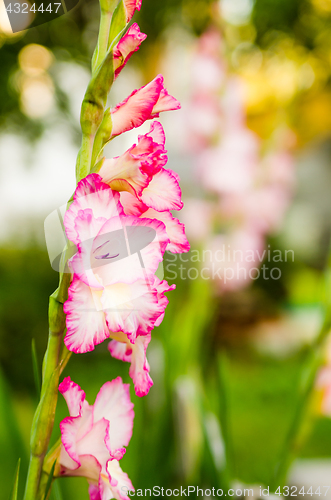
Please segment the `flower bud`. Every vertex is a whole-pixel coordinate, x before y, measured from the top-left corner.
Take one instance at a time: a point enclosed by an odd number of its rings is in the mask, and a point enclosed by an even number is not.
[[[103,118],[104,110],[107,101],[107,97],[114,78],[113,61],[113,55],[112,51],[109,51],[104,60],[93,76],[89,84],[83,100],[81,114],[81,124],[83,135],[94,135],[96,132]]]

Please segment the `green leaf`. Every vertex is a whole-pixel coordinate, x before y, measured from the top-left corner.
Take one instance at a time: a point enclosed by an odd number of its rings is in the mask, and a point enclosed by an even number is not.
[[[110,28],[108,43],[108,47],[113,47],[117,42],[126,27],[127,23],[126,18],[126,12],[123,0],[121,0],[117,6],[114,12]]]
[[[60,482],[56,481],[53,486],[52,492],[52,496],[53,500],[63,500],[63,499],[59,483]]]
[[[17,500],[18,490],[19,475],[20,465],[21,459],[19,458],[16,469],[15,475],[14,482],[11,493],[9,497],[9,500]]]
[[[35,385],[38,398],[39,398],[41,389],[41,380],[37,355],[35,341],[33,337],[31,346],[32,358],[33,369]]]
[[[50,490],[52,484],[54,473],[56,462],[58,460],[55,460],[50,471],[46,485],[45,491],[44,500],[47,500],[48,494]]]

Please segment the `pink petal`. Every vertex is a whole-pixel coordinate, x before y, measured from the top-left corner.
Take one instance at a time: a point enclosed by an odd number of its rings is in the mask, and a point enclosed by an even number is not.
[[[152,138],[154,142],[164,146],[165,145],[165,141],[166,139],[163,127],[161,123],[157,121],[153,121],[151,125],[150,131],[147,135]]]
[[[110,422],[108,433],[107,444],[109,450],[113,454],[116,450],[121,449],[129,444],[132,434],[134,413],[133,406],[130,399],[129,384],[123,384],[121,377],[118,377],[112,381],[105,383],[100,390],[95,401],[93,408],[94,421],[97,422],[101,419],[105,419]]]
[[[59,391],[64,397],[66,401],[69,411],[71,417],[75,417],[81,414],[82,407],[85,400],[86,395],[84,391],[75,383],[69,378],[71,377],[67,377],[59,384]]]
[[[120,72],[126,64],[134,52],[138,50],[142,42],[146,39],[147,35],[140,32],[139,26],[134,22],[127,32],[121,39],[116,46],[113,51],[114,62],[115,78],[116,79]]]
[[[108,345],[108,349],[112,357],[119,360],[126,362],[131,362],[132,348],[134,345],[128,340],[127,336],[122,332],[114,334],[113,332],[111,336],[113,339]]]
[[[120,200],[123,207],[124,213],[127,215],[131,215],[139,217],[140,215],[148,210],[148,207],[140,200],[134,195],[126,191],[121,191],[120,196]]]
[[[72,351],[78,353],[83,353],[93,350],[95,346],[110,336],[105,319],[105,316],[101,309],[101,305],[98,311],[99,297],[98,292],[94,291],[87,285],[74,276],[73,280],[69,288],[68,299],[64,305],[64,311],[66,315],[66,320],[67,332],[64,341],[67,348]]]
[[[166,250],[175,253],[179,253],[188,252],[190,249],[190,245],[186,237],[185,232],[185,228],[184,224],[180,223],[178,219],[173,217],[171,213],[168,211],[159,212],[153,209],[148,209],[143,215],[143,217],[160,220],[165,224],[167,234],[170,240],[170,242],[167,246]]]
[[[150,275],[155,273],[159,264],[162,260],[165,249],[169,241],[164,224],[159,221],[129,216],[114,217],[106,222],[93,242],[92,250],[92,254],[96,255],[97,249],[101,247],[103,252],[110,252],[110,249],[116,247],[115,258],[106,260],[104,265],[100,265],[103,259],[99,259],[99,267],[95,268],[94,271],[105,287],[117,283],[131,283],[139,279],[145,279],[146,273]]]
[[[63,454],[67,452],[62,447],[60,457],[61,472],[61,476],[86,477],[95,484],[99,479],[101,470],[101,466],[94,456],[90,455],[84,455],[80,457],[81,466],[73,470],[66,468],[63,464]]]
[[[60,422],[61,437],[62,445],[72,461],[73,461],[77,464],[75,469],[79,468],[81,465],[80,459],[77,450],[77,441],[76,437],[79,429],[80,421],[80,417],[68,417]]]
[[[90,483],[88,493],[89,491],[90,500],[102,500],[100,493],[99,486],[94,484],[91,484]]]
[[[119,104],[111,111],[112,123],[112,136],[116,136],[141,125],[148,119],[150,118],[153,108],[158,100],[161,91],[163,87],[163,79],[162,75],[158,75],[155,79],[145,86],[142,87],[138,90],[133,91],[129,97]]]
[[[109,329],[113,332],[122,332],[128,335],[129,340],[133,343],[138,335],[145,335],[151,332],[159,316],[164,313],[164,303],[158,300],[157,290],[143,280],[139,280],[131,284],[119,284],[106,287],[102,297],[103,304]]]
[[[142,0],[124,0],[124,3],[127,15],[127,23],[131,20],[134,14],[135,10],[140,10],[142,2]]]
[[[169,94],[167,90],[163,88],[160,93],[159,99],[158,100],[153,108],[152,113],[152,117],[158,117],[160,112],[175,110],[177,110],[181,108],[179,101]]]
[[[178,177],[172,170],[161,169],[154,177],[142,194],[141,199],[145,205],[158,211],[175,210],[180,210],[183,206],[181,199],[181,190],[178,183]]]
[[[127,474],[123,472],[117,460],[112,460],[108,462],[107,470],[109,477],[109,482],[111,491],[115,499],[120,500],[128,500],[130,497],[124,492],[134,491],[133,486]],[[112,497],[107,496],[103,496],[101,500],[108,500]]]
[[[120,157],[110,159],[106,159],[103,163],[99,173],[103,179],[104,182],[108,184],[112,181],[118,179],[122,180],[123,179],[127,181],[136,193],[140,195],[143,189],[148,185],[150,178],[142,169],[142,159],[138,156],[134,156],[130,153],[134,146]],[[114,188],[117,185],[113,185]]]
[[[155,287],[157,291],[158,301],[160,305],[160,306],[163,310],[163,312],[159,317],[155,323],[155,326],[159,326],[163,320],[165,314],[165,310],[168,303],[169,302],[167,298],[164,294],[164,293],[175,289],[176,285],[175,284],[171,285],[168,284],[166,280],[160,281],[155,275],[154,280],[154,287]]]
[[[180,105],[178,101],[168,94],[163,84],[163,75],[159,75],[148,84],[135,91],[126,99],[111,110],[112,126],[112,137],[116,136],[141,125],[147,120],[158,116],[160,112],[179,109]]]
[[[92,426],[89,432],[84,435],[80,440],[76,441],[76,451],[80,457],[84,456],[89,455],[93,456],[101,466],[102,470],[105,471],[106,469],[108,459],[109,461],[110,455],[109,450],[107,446],[108,436],[110,424],[109,420],[103,418],[96,421],[98,422],[94,421]]]
[[[101,217],[97,219],[94,218],[91,209],[79,210],[74,222],[77,238],[77,243],[78,251],[68,262],[70,270],[82,281],[87,285],[96,289],[103,289],[102,285],[93,272],[93,265],[99,262],[94,262],[91,257],[94,239],[107,220]]]
[[[135,391],[137,396],[143,396],[148,394],[150,387],[154,384],[149,374],[150,368],[146,356],[146,350],[151,338],[151,334],[137,337],[135,344],[131,344],[125,335],[126,339],[123,343],[113,339],[108,345],[108,349],[112,357],[126,361],[131,363],[129,373],[134,383]]]
[[[108,185],[102,182],[101,177],[97,174],[90,174],[79,182],[75,191],[74,200],[65,214],[64,221],[65,230],[68,238],[75,243],[79,243],[75,226],[75,220],[80,210],[91,209],[95,219],[102,217],[107,219],[113,216],[122,214],[123,211],[119,201],[119,194],[115,191],[114,193]]]

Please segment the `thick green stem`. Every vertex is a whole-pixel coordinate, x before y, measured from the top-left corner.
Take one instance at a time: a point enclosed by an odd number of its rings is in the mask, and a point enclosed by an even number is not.
[[[91,167],[92,154],[93,148],[94,138],[94,134],[86,135],[88,134],[83,134],[82,139],[82,145],[77,159],[76,170],[76,178],[78,182],[89,174]]]

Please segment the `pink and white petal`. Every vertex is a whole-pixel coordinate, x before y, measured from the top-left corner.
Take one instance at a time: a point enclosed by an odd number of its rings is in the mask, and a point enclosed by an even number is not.
[[[135,91],[126,99],[111,110],[112,126],[112,137],[116,136],[141,125],[148,119],[150,118],[152,111],[159,98],[161,91],[163,88],[163,79],[162,75],[159,75],[148,84]]]
[[[79,279],[87,285],[96,289],[103,289],[102,285],[93,272],[93,260],[91,256],[94,238],[95,238],[107,220],[103,218],[95,219],[90,208],[85,210],[79,211],[75,220],[75,228],[78,236],[77,241],[79,241],[78,245],[78,251],[68,262],[70,270],[79,277]]]
[[[68,417],[61,421],[60,425],[62,445],[73,462],[74,461],[76,464],[76,468],[81,466],[79,455],[77,451],[77,435],[79,430],[81,417]]]
[[[64,475],[68,476],[75,475],[80,466],[77,462],[72,459],[62,444],[59,457],[60,471],[60,476]]]
[[[163,88],[160,93],[159,99],[158,100],[153,108],[152,113],[152,117],[158,117],[160,112],[175,110],[177,110],[181,108],[179,101],[169,94],[167,90]]]
[[[157,121],[153,121],[151,124],[150,130],[147,136],[151,137],[155,143],[162,144],[160,145],[165,146],[165,142],[166,138],[165,133],[163,127],[161,123]]]
[[[99,172],[105,183],[109,184],[116,179],[123,179],[127,181],[136,193],[140,195],[143,189],[148,185],[150,178],[142,169],[142,160],[140,156],[134,156],[130,153],[132,148],[119,157],[105,160]]]
[[[146,356],[146,351],[149,343],[151,339],[151,334],[146,335],[137,337],[135,344],[132,347],[131,365],[129,370],[129,374],[133,381],[136,395],[140,397],[147,395],[151,386],[154,384],[149,374],[150,368]]]
[[[148,239],[146,239],[146,246],[141,245],[140,254],[143,263],[148,275],[155,273],[160,262],[162,262],[164,253],[170,240],[167,234],[165,225],[162,221],[146,218],[143,216],[134,220],[132,226],[137,226],[137,241],[139,237],[138,227],[146,227],[146,234],[144,231],[144,238],[146,238],[148,229],[150,230],[150,241],[155,233],[155,236],[152,241],[148,242]],[[132,251],[134,249],[131,244]]]
[[[98,484],[91,484],[90,483],[88,493],[89,491],[90,500],[102,500],[101,496],[100,495],[100,490]]]
[[[169,241],[163,222],[159,221],[131,216],[123,216],[120,218],[113,218],[106,222],[93,242],[92,254],[96,255],[97,249],[101,247],[106,256],[112,252],[115,258],[106,257],[102,259],[102,255],[98,255],[98,262],[92,262],[94,272],[105,287],[117,283],[131,283],[139,279],[143,279],[147,276],[154,274],[162,260],[164,252]]]
[[[142,2],[142,0],[124,0],[124,4],[127,16],[127,23],[131,20],[136,10],[140,10]]]
[[[131,215],[139,217],[142,214],[148,210],[148,207],[140,200],[134,195],[126,191],[121,191],[120,196],[120,200],[123,207],[124,213],[127,215]]]
[[[110,455],[109,451],[106,444],[108,440],[108,435],[109,431],[110,423],[106,418],[102,418],[97,421],[96,422],[94,417],[93,425],[89,432],[84,435],[76,444],[76,450],[79,456],[88,455],[95,457],[98,462],[101,466],[104,471],[106,470],[106,465]],[[93,412],[93,418],[94,416],[94,410]]]
[[[81,466],[74,470],[70,470],[63,467],[61,470],[61,476],[71,476],[84,477],[93,484],[97,484],[98,481],[101,474],[101,466],[95,457],[91,455],[80,455]]]
[[[116,46],[113,51],[115,78],[116,79],[120,72],[126,64],[134,52],[138,50],[141,43],[147,38],[147,34],[141,33],[137,23],[133,23],[127,32],[120,40]]]
[[[77,242],[77,234],[75,226],[75,220],[80,210],[91,209],[95,218],[102,217],[106,219],[123,213],[123,210],[120,204],[118,193],[112,191],[108,185],[102,182],[101,176],[97,174],[90,174],[79,182],[75,191],[74,200],[65,214],[64,219],[64,224],[67,238],[75,243]]]
[[[175,210],[180,210],[183,206],[181,199],[181,190],[179,186],[177,178],[171,170],[167,170],[162,168],[153,178],[147,187],[143,191],[141,198],[144,204],[158,211]]]
[[[67,332],[64,341],[67,348],[71,351],[78,353],[83,353],[93,350],[96,345],[102,342],[109,337],[109,333],[107,325],[100,301],[100,292],[94,291],[75,276],[69,288],[68,295],[68,299],[64,305],[64,311],[66,315],[66,320]]]
[[[126,362],[131,362],[133,345],[129,342],[125,342],[128,341],[127,336],[123,334],[125,336],[126,340],[121,341],[115,340],[111,340],[111,341],[108,345],[108,349],[112,357],[119,360]]]
[[[171,213],[168,211],[159,212],[153,209],[148,209],[143,215],[143,217],[160,220],[164,223],[166,228],[166,232],[170,240],[170,241],[165,249],[173,253],[179,253],[188,252],[190,249],[190,245],[186,237],[184,224],[180,223],[178,219],[173,217]]]
[[[132,484],[127,474],[123,472],[117,460],[110,460],[107,465],[107,469],[109,480],[110,487],[114,497],[117,500],[129,500],[128,493],[130,491],[135,491]],[[108,500],[112,497],[105,497],[101,500]]]
[[[92,263],[96,276],[105,287],[117,283],[128,283],[145,277],[146,272],[142,265],[137,251],[135,251],[135,228],[131,228],[133,222],[141,220],[139,218],[128,216],[124,216],[120,218],[114,217],[105,223],[100,232],[93,242],[92,253],[93,258]],[[145,234],[139,235],[136,230],[137,236],[136,240],[140,236],[145,237]],[[155,232],[151,235],[155,237]],[[150,273],[154,272],[151,269]],[[153,256],[155,261],[156,257]]]
[[[93,408],[94,421],[96,422],[103,418],[108,420],[110,424],[108,432],[107,446],[111,453],[128,445],[132,435],[134,413],[133,408],[133,404],[130,399],[129,384],[123,384],[121,377],[118,377],[110,382],[106,382],[101,388],[95,401]]]
[[[163,312],[159,317],[155,323],[155,326],[159,326],[163,320],[165,314],[165,310],[169,301],[168,302],[168,298],[164,295],[164,293],[175,289],[176,285],[175,284],[171,285],[168,284],[166,280],[161,281],[155,275],[154,280],[154,286],[157,290],[158,298],[159,303],[163,310]]]
[[[86,397],[85,392],[77,384],[73,382],[69,376],[60,383],[59,388],[60,393],[62,394],[66,401],[70,415],[71,417],[75,417],[81,414],[82,407]]]
[[[142,280],[139,280],[129,285],[118,284],[107,287],[103,293],[102,298],[108,326],[111,332],[122,332],[128,335],[129,340],[133,343],[138,335],[145,335],[151,332],[159,316],[163,313],[162,304],[159,303],[156,290],[152,288],[149,283]]]

